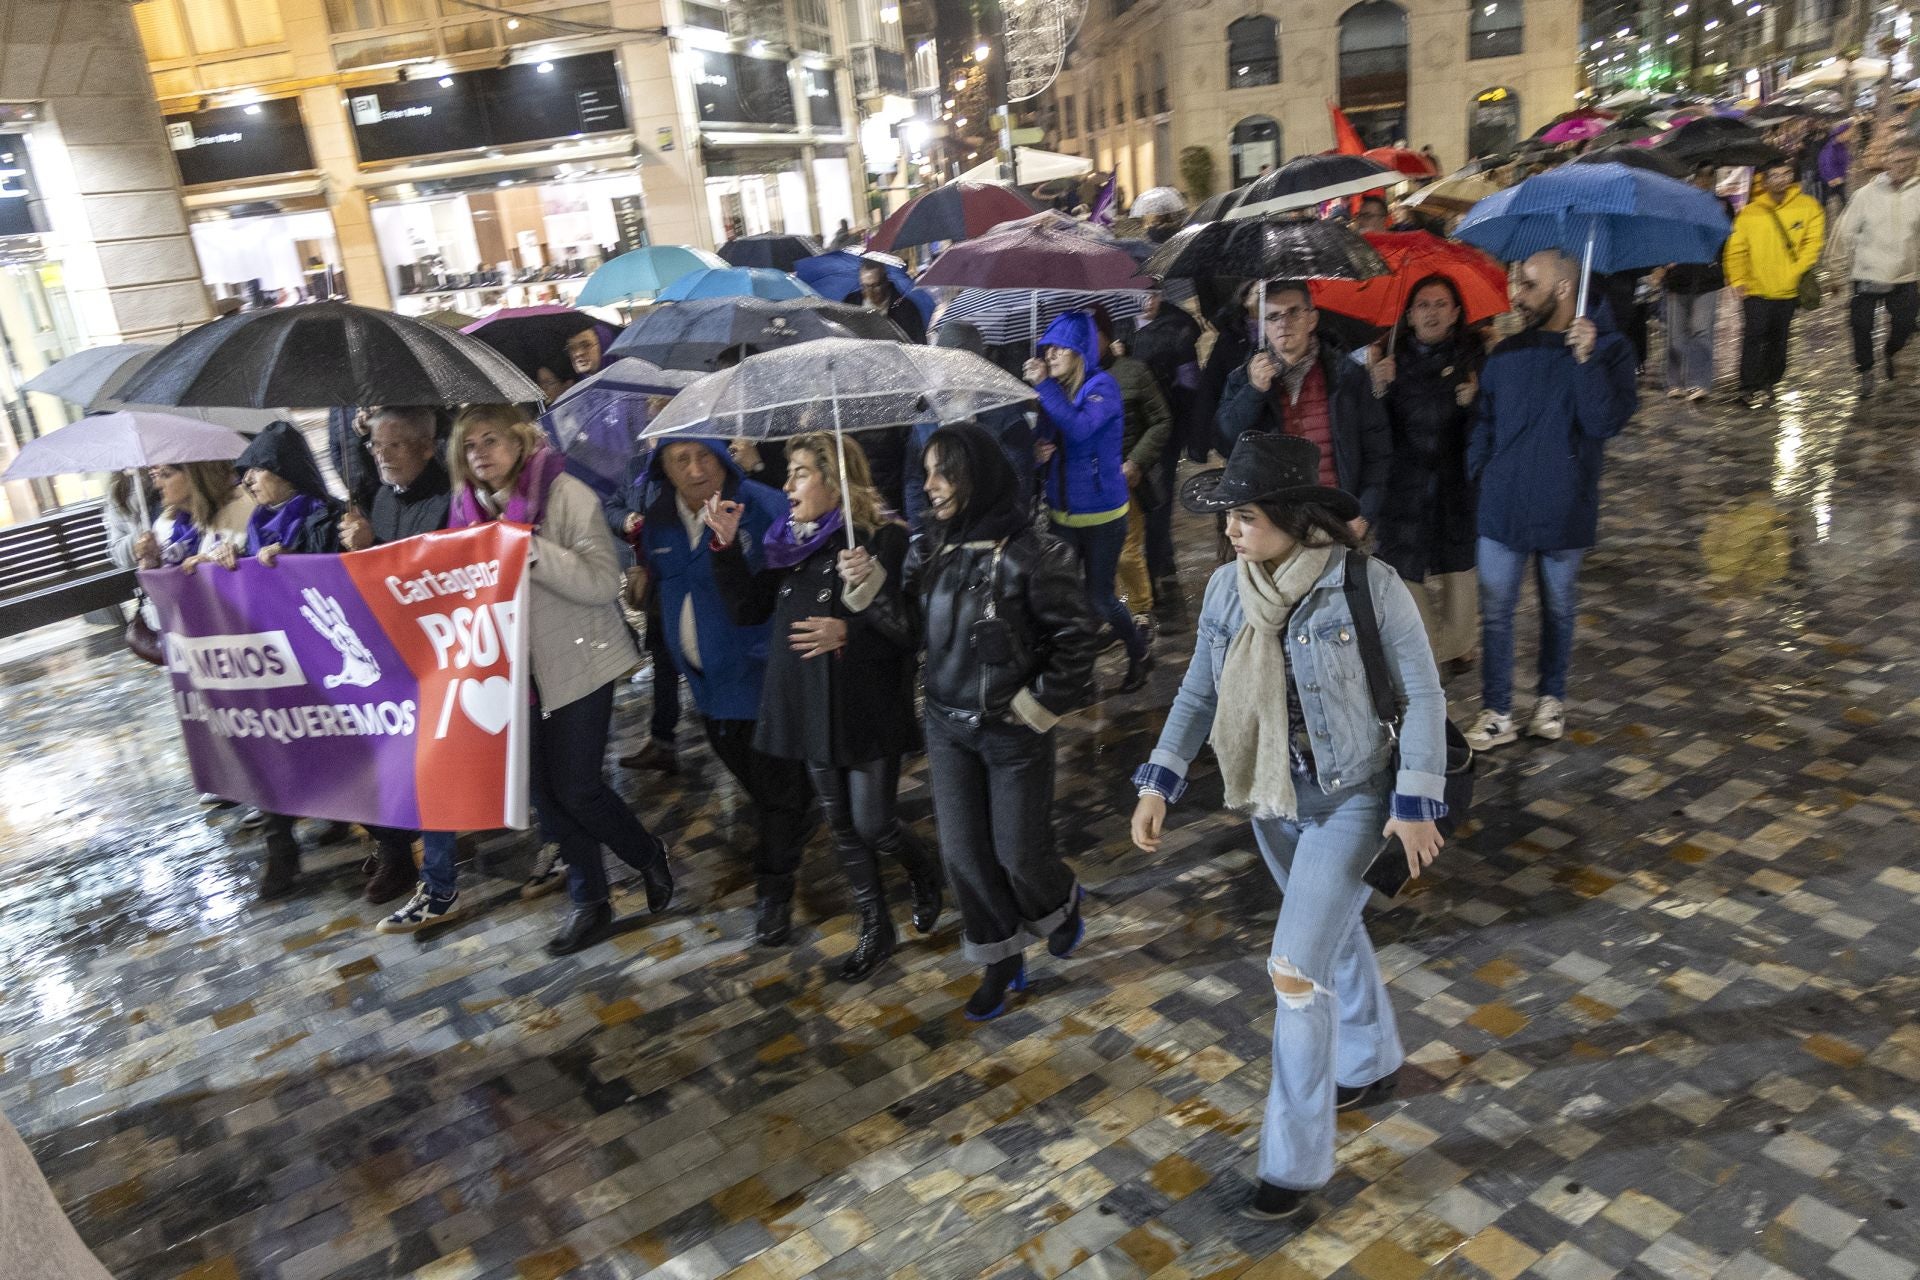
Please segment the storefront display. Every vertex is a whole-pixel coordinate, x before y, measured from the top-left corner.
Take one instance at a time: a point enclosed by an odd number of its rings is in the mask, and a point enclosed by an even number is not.
[[[367,164],[621,131],[628,127],[614,54],[596,53],[437,77],[405,80],[353,90],[348,96],[349,115],[361,162]]]
[[[257,206],[242,205],[200,211],[190,229],[204,278],[217,299],[236,298],[244,308],[344,297],[334,221],[323,203],[318,208],[284,211],[275,205]]]

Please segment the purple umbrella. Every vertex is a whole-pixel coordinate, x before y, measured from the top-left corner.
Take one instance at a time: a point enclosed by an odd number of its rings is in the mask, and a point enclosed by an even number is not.
[[[1021,290],[1028,293],[1032,332],[1038,333],[1038,302],[1041,290],[1100,292],[1123,290],[1153,290],[1158,282],[1140,274],[1134,257],[1104,233],[1058,218],[1033,218],[1003,227],[952,247],[938,257],[921,277],[922,285],[953,285],[990,290]]]

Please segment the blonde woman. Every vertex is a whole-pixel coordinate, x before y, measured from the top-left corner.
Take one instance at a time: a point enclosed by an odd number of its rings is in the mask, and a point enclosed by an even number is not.
[[[175,464],[158,464],[148,470],[162,508],[151,529],[135,538],[131,546],[134,565],[145,570],[180,564],[192,555],[215,553],[225,546],[244,553],[254,501],[237,483],[234,465],[224,460]]]
[[[664,841],[650,833],[604,779],[604,763],[616,681],[636,664],[637,652],[616,602],[623,582],[619,562],[597,498],[583,483],[564,473],[564,459],[517,407],[476,404],[459,413],[447,446],[453,492],[448,527],[458,528],[501,519],[535,528],[525,625],[537,708],[532,718],[530,783],[533,803],[555,835],[567,870],[573,917],[545,949],[552,955],[571,954],[611,937],[613,918],[600,846],[604,845],[641,874],[651,912],[664,912],[675,890]],[[451,833],[425,833],[422,884],[413,901],[392,919],[404,923],[435,923],[456,909]]]
[[[737,536],[742,508],[715,496],[707,505],[706,520],[714,535],[714,577],[740,627],[774,622],[753,745],[768,756],[805,761],[859,910],[859,940],[839,972],[844,981],[862,981],[892,954],[897,943],[882,880],[880,855],[899,861],[910,877],[915,930],[931,933],[940,912],[942,891],[939,862],[898,818],[896,801],[902,755],[921,746],[914,710],[915,644],[910,632],[876,623],[875,599],[899,590],[908,544],[906,529],[880,502],[862,446],[849,437],[844,443],[845,485],[842,489],[839,449],[829,433],[798,437],[786,445],[788,514],[777,520],[761,543],[765,569],[755,573]],[[841,586],[841,562],[857,567],[859,586]],[[847,526],[852,525],[856,550],[847,549]]]

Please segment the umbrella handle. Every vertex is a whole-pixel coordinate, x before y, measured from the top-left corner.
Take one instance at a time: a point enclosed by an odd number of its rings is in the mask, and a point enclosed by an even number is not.
[[[851,510],[851,496],[849,492],[840,406],[837,393],[837,375],[831,362],[829,362],[830,397],[832,404],[843,523],[849,551],[856,549],[855,534]]]
[[[1584,318],[1587,313],[1590,280],[1595,249],[1596,229],[1594,224],[1590,222],[1584,253],[1576,309],[1576,318]]]
[[[1256,306],[1255,320],[1258,333],[1258,351],[1263,352],[1267,350],[1267,336],[1264,317],[1268,280],[1264,277],[1259,279]]]
[[[1038,321],[1038,290],[1029,290],[1030,306],[1030,357],[1037,357],[1037,350],[1039,334]]]

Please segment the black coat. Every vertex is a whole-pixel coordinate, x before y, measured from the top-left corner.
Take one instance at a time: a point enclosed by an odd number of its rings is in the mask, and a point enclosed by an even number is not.
[[[1422,352],[1409,340],[1395,354],[1397,375],[1385,400],[1392,432],[1392,454],[1382,510],[1376,525],[1377,555],[1409,581],[1422,581],[1428,576],[1473,570],[1477,537],[1474,487],[1467,476],[1466,455],[1474,413],[1473,404],[1458,406],[1457,388],[1474,377],[1483,361],[1481,344],[1469,334]]]
[[[419,477],[403,492],[383,483],[378,486],[368,515],[376,544],[385,544],[420,534],[440,530],[446,526],[450,507],[450,479],[444,464],[436,457],[431,459]]]
[[[738,542],[711,557],[714,579],[738,626],[749,627],[773,621],[753,746],[771,756],[845,768],[918,750],[921,740],[915,710],[915,656],[913,644],[894,627],[875,625],[887,596],[900,591],[909,538],[903,525],[891,523],[856,538],[886,571],[880,597],[857,613],[846,606],[835,561],[846,545],[843,533],[793,567],[752,572]],[[805,658],[789,646],[793,624],[809,617],[837,617],[848,623],[847,647],[827,657]]]

